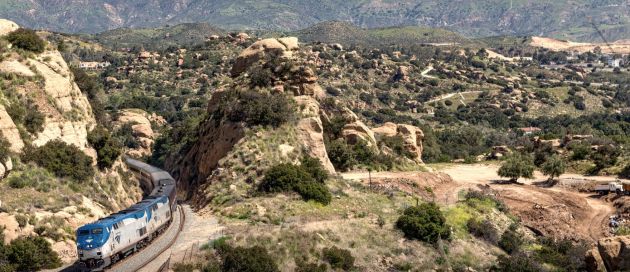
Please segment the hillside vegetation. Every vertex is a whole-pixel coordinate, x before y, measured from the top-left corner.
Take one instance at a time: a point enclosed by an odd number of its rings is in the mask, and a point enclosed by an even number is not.
[[[552,1],[511,1],[495,0],[473,1],[419,1],[334,0],[322,1],[287,1],[267,0],[263,1],[225,0],[202,1],[166,0],[137,2],[100,0],[96,1],[42,0],[31,1],[7,0],[0,3],[0,17],[8,18],[28,27],[49,29],[54,31],[94,33],[124,27],[156,27],[193,22],[205,22],[226,29],[259,29],[288,31],[302,29],[324,21],[336,20],[353,22],[361,27],[372,28],[406,25],[420,25],[434,27],[443,27],[467,36],[524,35],[540,35],[579,40],[600,40],[590,24],[590,18],[601,27],[605,36],[610,40],[628,38],[629,9],[627,1],[620,0]]]

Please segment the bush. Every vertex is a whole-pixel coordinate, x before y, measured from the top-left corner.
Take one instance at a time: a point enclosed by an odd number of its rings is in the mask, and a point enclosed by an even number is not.
[[[326,264],[309,263],[301,261],[296,261],[296,267],[295,272],[324,272],[328,271],[327,266]]]
[[[31,133],[32,134],[36,134],[43,131],[44,129],[45,115],[41,113],[38,109],[38,107],[34,105],[27,112],[24,121],[24,125],[27,131]]]
[[[467,223],[467,227],[470,233],[475,236],[483,239],[493,244],[497,244],[499,237],[498,232],[495,226],[490,221],[486,219],[481,221],[474,218],[470,218]]]
[[[301,160],[301,162],[300,167],[310,174],[317,182],[321,182],[322,183],[326,181],[328,179],[329,175],[328,171],[324,169],[319,159],[308,156],[304,156]]]
[[[290,164],[280,164],[268,169],[262,181],[259,185],[258,189],[263,192],[274,193],[294,191],[301,195],[305,201],[312,200],[327,205],[331,202],[332,197],[328,189],[324,183],[328,176],[327,172],[323,168],[318,160],[310,157],[306,157],[301,160],[303,164],[299,166]]]
[[[302,196],[305,201],[313,200],[322,204],[327,205],[331,202],[332,196],[325,184],[316,182],[299,182],[295,188],[295,191]]]
[[[507,253],[511,254],[518,251],[523,243],[523,241],[522,236],[518,233],[516,231],[514,226],[510,226],[510,228],[504,232],[500,239],[498,244],[500,248],[501,248],[507,252]]]
[[[14,271],[36,271],[44,269],[52,269],[61,266],[61,262],[56,252],[51,249],[50,243],[41,237],[21,237],[12,241],[9,245],[4,248],[6,260],[2,260],[2,255],[0,252],[0,271],[4,271],[3,268],[10,268],[6,271],[16,270]]]
[[[352,168],[356,163],[351,148],[347,145],[343,139],[337,139],[326,144],[326,147],[329,158],[336,169],[343,172],[348,170]]]
[[[288,164],[281,164],[273,167],[268,170],[259,186],[259,190],[266,192],[275,193],[282,192],[293,191],[296,185],[302,182],[314,182],[313,178],[311,177],[309,173],[299,166]]]
[[[338,269],[349,270],[353,268],[355,259],[352,255],[350,251],[342,249],[335,247],[328,248],[324,248],[322,252],[324,260],[330,264],[333,269]]]
[[[220,253],[223,260],[222,271],[229,272],[274,272],[279,270],[272,256],[270,256],[266,249],[260,246],[255,246],[250,248],[238,247],[232,248],[230,247],[226,248]]]
[[[10,150],[10,143],[1,133],[0,135],[0,161],[3,162],[8,158],[11,151]]]
[[[509,256],[503,255],[499,256],[497,265],[492,268],[491,271],[502,272],[534,272],[545,271],[541,265],[531,258],[523,253],[520,253]]]
[[[450,230],[445,218],[435,203],[423,203],[418,206],[410,207],[406,209],[401,217],[399,217],[396,223],[396,227],[403,231],[406,237],[412,239],[417,239],[429,243],[435,243],[440,239],[450,239]]]
[[[5,38],[14,46],[18,48],[30,51],[37,53],[42,53],[45,49],[46,44],[44,40],[43,40],[37,35],[35,31],[29,29],[19,28],[19,29],[10,33]]]
[[[243,91],[238,93],[238,97],[233,97],[230,102],[227,98],[222,108],[227,112],[223,112],[231,122],[244,122],[249,126],[257,126],[255,125],[278,127],[293,118],[295,114],[293,103],[286,95],[280,94],[276,94],[260,93],[256,91]]]
[[[121,149],[121,145],[113,138],[108,130],[101,126],[97,126],[97,127],[88,133],[87,139],[90,144],[97,152],[97,166],[102,169],[111,167],[122,152]]]
[[[78,181],[85,181],[94,176],[94,170],[92,166],[92,158],[85,154],[75,146],[67,144],[59,140],[53,140],[42,146],[37,148],[31,147],[25,149],[24,156],[24,161],[31,161],[48,170],[59,177],[68,177]]]

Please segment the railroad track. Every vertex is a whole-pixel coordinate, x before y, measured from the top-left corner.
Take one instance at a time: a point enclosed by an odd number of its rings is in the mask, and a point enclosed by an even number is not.
[[[186,216],[182,206],[178,204],[179,215],[179,223],[175,233],[169,241],[165,243],[162,239],[168,237],[172,226],[169,227],[166,231],[150,244],[146,247],[109,267],[104,270],[110,272],[137,271],[143,268],[152,262],[156,258],[172,246],[178,238],[182,230],[186,220]]]

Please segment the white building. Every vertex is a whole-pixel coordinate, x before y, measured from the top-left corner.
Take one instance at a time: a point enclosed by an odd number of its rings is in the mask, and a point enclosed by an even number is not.
[[[609,58],[608,61],[608,65],[613,68],[615,68],[620,67],[622,60],[623,59],[617,58],[618,59]]]

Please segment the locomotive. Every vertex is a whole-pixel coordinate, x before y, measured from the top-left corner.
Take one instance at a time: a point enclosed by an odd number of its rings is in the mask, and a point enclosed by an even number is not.
[[[163,170],[134,159],[127,158],[126,163],[138,178],[142,189],[146,196],[139,202],[126,209],[80,227],[76,232],[79,263],[91,270],[101,270],[113,264],[147,245],[160,234],[168,228],[172,220],[177,207],[176,192],[176,183],[169,173]]]

